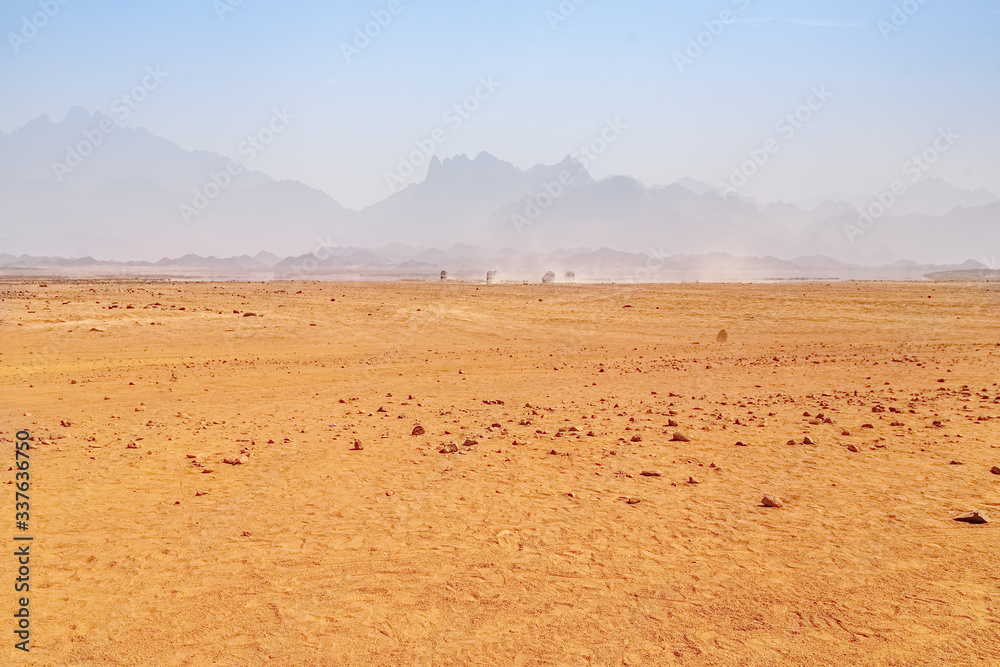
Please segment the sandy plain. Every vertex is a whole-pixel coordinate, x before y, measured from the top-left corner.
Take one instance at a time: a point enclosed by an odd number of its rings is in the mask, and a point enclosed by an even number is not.
[[[0,285],[2,436],[12,466],[14,431],[31,430],[32,652],[13,650],[14,558],[1,558],[4,655],[22,665],[1000,665],[1000,477],[989,470],[1000,463],[1000,292],[996,285],[839,283],[760,285],[483,285],[442,283],[6,283]],[[952,518],[974,508],[996,516],[987,526],[954,522]],[[785,507],[761,507],[764,494],[778,495]]]

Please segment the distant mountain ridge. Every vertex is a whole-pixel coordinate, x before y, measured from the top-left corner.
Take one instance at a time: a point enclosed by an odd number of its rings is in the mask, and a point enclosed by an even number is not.
[[[762,204],[743,196],[729,196],[689,177],[667,186],[648,187],[625,175],[595,180],[579,161],[569,157],[556,164],[522,169],[486,153],[431,159],[425,179],[357,212],[343,207],[323,192],[296,181],[280,181],[224,156],[204,151],[188,151],[141,128],[117,127],[109,117],[74,108],[58,124],[42,116],[11,133],[0,135],[0,252],[48,256],[132,259],[193,254],[205,257],[252,255],[267,249],[271,267],[288,258],[335,247],[380,248],[389,243],[427,247],[478,246],[546,254],[568,247],[610,248],[650,256],[725,254],[733,256],[826,256],[847,264],[885,265],[901,260],[952,265],[1000,246],[1000,197],[985,190],[966,192],[934,177],[913,185],[886,213],[855,235],[846,231],[858,223],[858,207],[868,206],[871,196],[837,195],[794,203]],[[94,129],[114,127],[98,139]]]
[[[538,282],[548,270],[557,274],[557,282],[626,282],[743,281],[793,280],[918,280],[943,276],[968,276],[969,281],[992,274],[985,265],[972,260],[952,265],[924,265],[905,261],[882,266],[846,264],[824,256],[799,257],[785,260],[774,257],[747,257],[718,253],[664,256],[619,251],[608,248],[566,250],[547,253],[458,245],[446,250],[409,247],[396,244],[375,249],[352,247],[324,248],[317,252],[283,258],[267,252],[223,258],[194,255],[150,261],[111,262],[92,259],[0,255],[0,278],[95,279],[299,280],[439,280],[442,270],[452,279],[483,282],[488,271],[497,271],[501,281]]]

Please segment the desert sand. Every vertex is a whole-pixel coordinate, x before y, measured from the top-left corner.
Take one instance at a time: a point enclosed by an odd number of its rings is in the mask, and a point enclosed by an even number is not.
[[[492,285],[461,283],[8,283],[0,284],[2,432],[11,467],[15,430],[32,431],[32,651],[13,650],[14,558],[0,559],[5,663],[31,666],[174,665],[1000,665],[1000,474],[1000,347],[998,286],[936,283],[823,283],[762,285]],[[952,518],[977,509],[993,521],[973,526]],[[763,507],[764,495],[780,500],[781,507]]]

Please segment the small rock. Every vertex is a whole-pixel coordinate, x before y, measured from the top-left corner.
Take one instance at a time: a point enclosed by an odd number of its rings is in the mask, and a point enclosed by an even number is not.
[[[952,460],[951,462],[950,460],[950,465],[964,465],[964,463],[960,461],[956,460]]]
[[[788,440],[786,444],[789,445],[795,445],[797,444],[795,440]]]
[[[803,444],[806,445],[814,445],[816,444],[814,440],[811,437],[807,436],[803,439]]]
[[[242,317],[255,317],[257,316],[256,313],[250,312],[246,312],[244,313],[243,313]]]
[[[770,508],[779,508],[783,507],[783,503],[779,497],[775,496],[764,496],[761,501],[762,506]]]
[[[691,438],[684,434],[679,432],[675,432],[672,436],[671,440],[677,442],[690,442]]]
[[[851,436],[851,434],[850,430],[846,429],[842,429],[841,434],[843,436]]]
[[[973,511],[953,518],[953,520],[972,524],[984,524],[989,523],[988,517],[980,511]]]
[[[735,446],[740,447],[746,447],[749,446],[745,443],[741,441],[737,441],[735,444]]]
[[[673,419],[669,419],[667,423],[668,428],[669,427],[675,427],[679,426],[678,422],[677,421]]]
[[[420,425],[416,425],[411,432],[412,437],[413,436],[417,436],[422,435],[425,433],[425,428]]]
[[[661,477],[661,473],[657,471],[642,471],[639,475],[646,477]]]
[[[458,446],[453,443],[450,443],[443,446],[439,451],[439,453],[454,453],[458,451]]]
[[[1000,467],[997,466],[993,466],[990,470],[991,473],[995,475],[1000,475]]]
[[[819,425],[823,423],[823,420],[818,418],[812,418],[808,423],[812,425]]]
[[[364,449],[363,445],[362,444],[359,439],[354,439],[352,447],[352,451],[360,451]]]
[[[635,435],[630,438],[631,442],[641,442],[643,438],[639,435]]]
[[[687,483],[691,485],[695,485],[700,483],[699,481],[694,478],[690,476],[687,482]]]
[[[861,428],[869,429],[873,429],[874,428],[873,424],[869,423],[864,423]]]
[[[630,497],[626,499],[627,504],[632,505],[636,505],[642,502],[641,498],[635,497]]]
[[[467,439],[463,442],[463,446],[468,447],[474,446],[478,444],[478,441],[471,439]]]
[[[852,444],[848,444],[846,448],[849,452],[855,453],[859,453],[859,449],[856,445]]]
[[[728,340],[728,336],[727,331],[724,329],[719,331],[716,338],[716,342],[721,343],[726,343]]]
[[[72,426],[71,422],[67,420],[61,420],[59,424],[63,427],[68,427]]]

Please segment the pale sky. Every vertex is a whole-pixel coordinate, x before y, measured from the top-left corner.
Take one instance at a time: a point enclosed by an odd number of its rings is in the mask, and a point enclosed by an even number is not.
[[[593,175],[629,174],[648,185],[665,185],[686,176],[713,183],[729,179],[732,168],[771,140],[774,151],[741,192],[770,202],[836,192],[870,192],[897,178],[908,157],[931,146],[940,129],[950,127],[959,138],[931,173],[961,187],[1000,190],[1000,3],[996,0],[721,0],[706,2],[618,0],[532,1],[384,0],[330,3],[301,0],[178,0],[168,3],[68,0],[9,0],[0,7],[0,95],[0,131],[10,132],[43,113],[58,121],[75,105],[111,115],[113,101],[142,83],[147,67],[159,67],[166,76],[129,115],[126,124],[141,126],[188,149],[205,149],[234,157],[241,141],[267,124],[275,108],[286,109],[295,119],[252,166],[277,178],[296,179],[326,192],[347,207],[359,208],[388,196],[385,173],[441,127],[433,152],[440,157],[486,151],[523,168],[557,161],[599,136],[609,118],[627,125],[620,138],[590,165]],[[444,116],[450,108],[478,92],[473,112]],[[805,122],[777,124],[796,109]],[[354,42],[367,23],[375,38]]]

